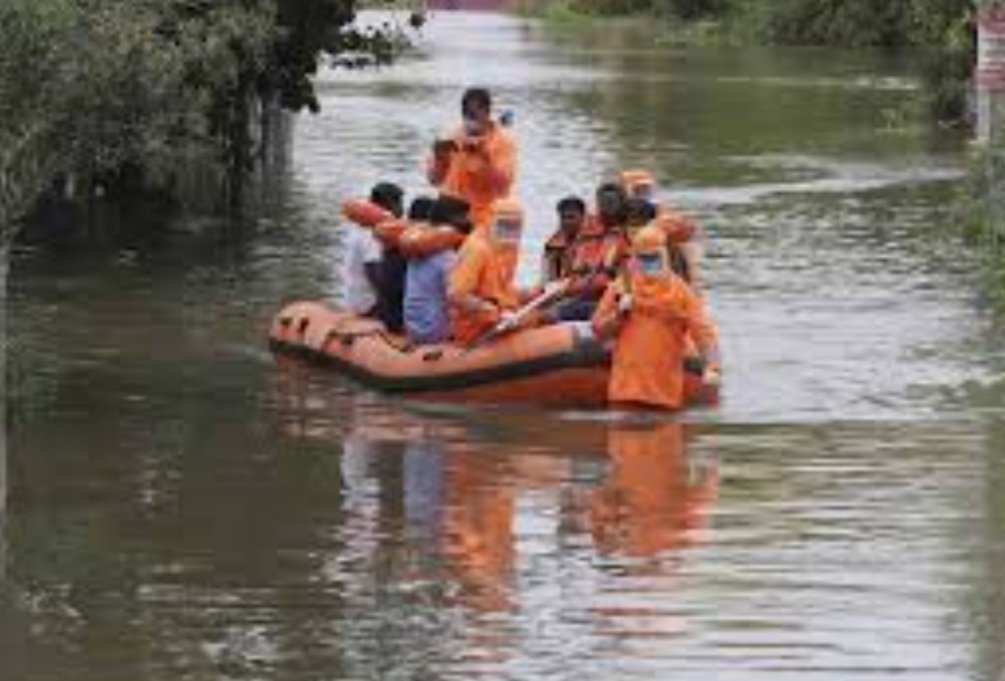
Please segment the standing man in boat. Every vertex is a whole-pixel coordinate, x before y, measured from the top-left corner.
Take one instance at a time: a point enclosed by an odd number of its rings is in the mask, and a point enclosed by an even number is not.
[[[461,108],[463,122],[459,129],[444,139],[437,140],[433,145],[432,154],[427,163],[427,179],[443,193],[461,198],[469,204],[471,221],[477,231],[487,230],[493,202],[510,195],[516,176],[517,152],[515,143],[509,132],[499,123],[492,119],[492,100],[490,92],[484,88],[470,88],[463,93]]]
[[[703,303],[683,280],[672,271],[669,260],[666,234],[656,226],[651,225],[639,230],[632,242],[630,260],[600,301],[591,321],[597,337],[615,337],[607,399],[613,403],[662,409],[677,409],[682,406],[684,395],[683,361],[689,333],[705,363],[703,381],[710,386],[718,385],[719,379],[717,335],[705,312]]]

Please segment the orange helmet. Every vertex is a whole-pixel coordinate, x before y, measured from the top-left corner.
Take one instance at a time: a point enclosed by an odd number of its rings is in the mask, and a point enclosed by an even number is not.
[[[638,230],[632,239],[631,247],[634,254],[664,250],[667,242],[667,235],[662,229],[655,225],[650,224]]]
[[[648,171],[640,169],[634,169],[621,172],[620,177],[620,183],[630,197],[651,200],[655,187],[655,181],[652,174]]]

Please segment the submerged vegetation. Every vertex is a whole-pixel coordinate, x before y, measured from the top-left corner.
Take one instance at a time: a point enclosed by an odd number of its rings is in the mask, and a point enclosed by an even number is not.
[[[319,109],[311,80],[322,58],[348,51],[365,51],[378,61],[390,60],[398,46],[386,32],[353,30],[355,0],[7,0],[0,4],[0,149],[0,222],[6,234],[46,187],[75,186],[78,196],[134,191],[137,187],[155,187],[169,192],[195,163],[216,168],[234,197],[264,140],[255,129],[280,110]]]

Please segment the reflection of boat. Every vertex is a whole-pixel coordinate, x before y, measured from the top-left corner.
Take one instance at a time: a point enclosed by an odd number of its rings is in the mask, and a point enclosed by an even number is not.
[[[414,347],[388,332],[378,321],[332,310],[317,302],[295,302],[283,308],[275,317],[270,332],[270,343],[274,351],[292,354],[329,365],[369,386],[386,392],[411,393],[489,402],[527,402],[567,406],[600,406],[606,402],[609,353],[596,341],[588,323],[565,323],[514,332],[482,346],[471,348],[449,344]],[[700,385],[700,368],[689,361],[685,368],[687,402],[694,403],[715,398]]]
[[[423,592],[442,608],[459,605],[471,614],[517,612],[534,589],[515,577],[533,555],[572,555],[574,559],[560,561],[562,583],[584,585],[645,574],[646,585],[675,590],[680,560],[699,537],[716,497],[718,476],[714,456],[688,456],[689,436],[685,424],[637,414],[569,420],[569,415],[517,409],[421,409],[365,391],[345,390],[341,379],[290,360],[279,362],[275,398],[284,431],[297,438],[338,443],[345,524],[340,533],[356,554],[395,568],[410,592]],[[666,608],[633,602],[634,594],[588,593],[575,606],[601,631],[622,637],[680,630],[681,619]]]

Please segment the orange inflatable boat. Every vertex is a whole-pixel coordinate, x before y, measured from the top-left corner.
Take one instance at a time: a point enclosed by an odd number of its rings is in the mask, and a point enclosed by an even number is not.
[[[485,402],[520,402],[559,406],[601,406],[605,404],[610,354],[594,337],[588,322],[571,322],[517,331],[472,349],[450,344],[411,346],[401,336],[390,334],[379,321],[333,310],[320,302],[289,303],[275,317],[270,328],[270,345],[275,353],[290,354],[330,366],[372,388],[391,393],[411,393],[438,399],[457,399]],[[701,385],[699,361],[686,361],[686,389],[689,404],[713,402],[717,396]]]

